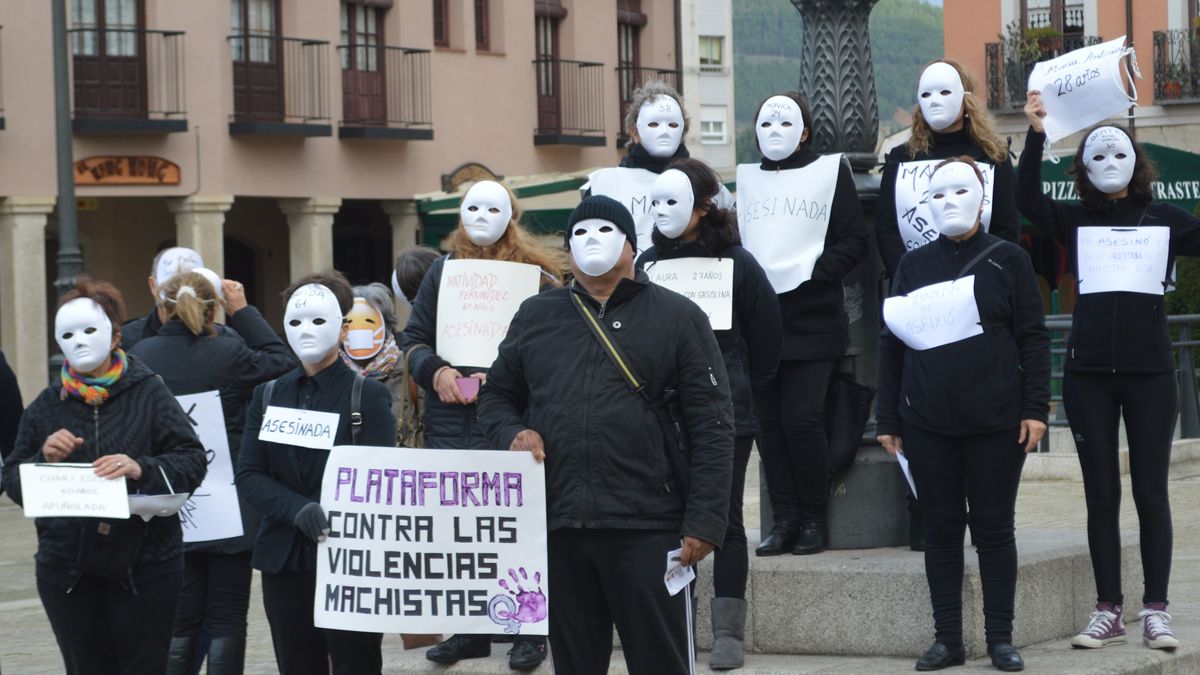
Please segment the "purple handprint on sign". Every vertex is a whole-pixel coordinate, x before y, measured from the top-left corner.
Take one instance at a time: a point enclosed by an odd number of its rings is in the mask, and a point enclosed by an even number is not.
[[[541,589],[541,572],[534,573],[533,583],[537,585],[536,590],[526,590],[521,584],[530,580],[525,568],[521,567],[516,570],[510,568],[507,573],[512,580],[512,586],[506,579],[500,579],[498,583],[508,593],[494,595],[489,603],[489,617],[496,623],[504,627],[504,632],[516,635],[520,632],[521,624],[532,624],[541,622],[548,617],[547,599]]]

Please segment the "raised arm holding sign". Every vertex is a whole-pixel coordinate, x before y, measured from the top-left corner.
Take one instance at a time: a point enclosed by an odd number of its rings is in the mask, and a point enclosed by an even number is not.
[[[1136,92],[1133,88],[1133,74],[1140,75],[1133,57],[1133,48],[1125,46],[1126,35],[1104,43],[1076,50],[1054,59],[1037,63],[1030,76],[1027,89],[1042,93],[1045,114],[1043,122],[1048,141],[1052,143],[1110,117],[1123,114],[1136,99]],[[1130,90],[1125,88],[1127,77]]]

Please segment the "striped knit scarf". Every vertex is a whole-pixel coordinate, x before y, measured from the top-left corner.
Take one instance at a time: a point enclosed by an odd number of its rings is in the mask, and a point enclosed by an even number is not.
[[[105,373],[97,377],[82,377],[65,361],[59,374],[62,386],[61,397],[65,399],[68,394],[80,398],[89,405],[98,407],[104,403],[109,395],[109,388],[118,381],[125,371],[127,364],[126,353],[120,347],[113,352],[111,365]]]

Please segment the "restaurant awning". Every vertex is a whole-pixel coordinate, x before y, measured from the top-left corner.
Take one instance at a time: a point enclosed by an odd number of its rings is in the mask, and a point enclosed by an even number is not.
[[[1154,183],[1154,196],[1156,201],[1172,203],[1190,212],[1194,212],[1200,199],[1200,155],[1177,149],[1151,143],[1143,143],[1142,147],[1157,166],[1160,179]],[[1073,176],[1066,172],[1071,165],[1073,155],[1066,155],[1056,164],[1044,159],[1042,166],[1043,192],[1054,199],[1069,201],[1077,200]]]

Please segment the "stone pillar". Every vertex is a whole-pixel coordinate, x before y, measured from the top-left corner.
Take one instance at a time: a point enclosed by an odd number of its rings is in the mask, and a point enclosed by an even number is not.
[[[25,404],[31,402],[48,383],[48,354],[50,315],[46,304],[47,292],[45,245],[46,217],[55,209],[55,197],[11,197],[0,201],[0,342],[8,362],[16,374]]]
[[[332,229],[334,216],[341,206],[341,198],[303,198],[299,199],[279,199],[279,207],[287,217],[289,228],[289,279],[294,280],[309,274],[331,269],[333,265]]]
[[[191,197],[171,199],[167,202],[169,210],[175,215],[177,245],[193,249],[199,253],[206,267],[223,276],[224,272],[223,227],[226,215],[234,201],[233,195],[196,195]]]
[[[420,218],[417,203],[413,200],[385,200],[380,203],[390,220],[392,228],[392,259],[393,263],[402,251],[421,244],[418,238],[420,233]]]

